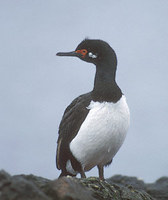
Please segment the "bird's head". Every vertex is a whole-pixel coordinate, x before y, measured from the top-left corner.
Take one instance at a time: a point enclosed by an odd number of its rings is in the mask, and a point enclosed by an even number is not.
[[[115,62],[116,65],[117,61],[116,55],[114,51],[110,46],[109,44],[104,41],[100,40],[96,40],[86,39],[79,44],[75,50],[76,51],[68,52],[60,52],[55,55],[62,56],[74,56],[79,58],[84,61],[92,63],[96,65],[102,62],[108,62],[109,60]]]

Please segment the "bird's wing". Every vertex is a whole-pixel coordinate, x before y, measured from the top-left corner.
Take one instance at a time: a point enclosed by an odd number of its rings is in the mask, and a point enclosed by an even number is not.
[[[82,95],[73,100],[71,104],[67,107],[63,115],[59,128],[59,137],[57,143],[57,151],[56,164],[58,169],[61,169],[60,165],[62,164],[60,163],[64,163],[63,166],[67,160],[68,159],[70,150],[69,149],[69,144],[76,135],[77,134],[82,123],[85,119],[89,111],[88,107],[91,101],[91,93],[87,93],[87,94]]]

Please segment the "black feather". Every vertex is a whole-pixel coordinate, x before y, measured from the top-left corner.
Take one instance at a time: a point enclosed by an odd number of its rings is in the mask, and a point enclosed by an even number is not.
[[[57,164],[57,168],[65,172],[63,174],[69,173],[66,170],[66,164],[68,160],[70,160],[72,164],[73,169],[76,171],[80,172],[81,170],[81,166],[80,164],[72,154],[70,150],[69,145],[70,143],[77,134],[79,130],[81,125],[85,119],[90,110],[86,107],[88,107],[91,101],[91,93],[87,93],[87,94],[82,95],[73,100],[71,104],[67,107],[65,111],[59,127],[59,133],[58,144],[60,142],[59,149],[57,147],[57,160],[56,158]]]

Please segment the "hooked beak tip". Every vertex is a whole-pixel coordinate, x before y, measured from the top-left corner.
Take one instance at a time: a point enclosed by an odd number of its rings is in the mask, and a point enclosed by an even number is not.
[[[59,52],[55,54],[57,55],[55,56],[60,56],[60,52]]]

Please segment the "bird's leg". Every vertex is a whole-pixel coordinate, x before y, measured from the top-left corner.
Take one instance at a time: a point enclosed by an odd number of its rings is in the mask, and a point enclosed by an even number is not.
[[[105,166],[102,166],[98,165],[97,168],[98,166],[99,178],[100,180],[104,180],[104,171],[103,167]]]
[[[81,178],[86,178],[86,176],[83,169],[81,169],[80,176],[81,174]]]

